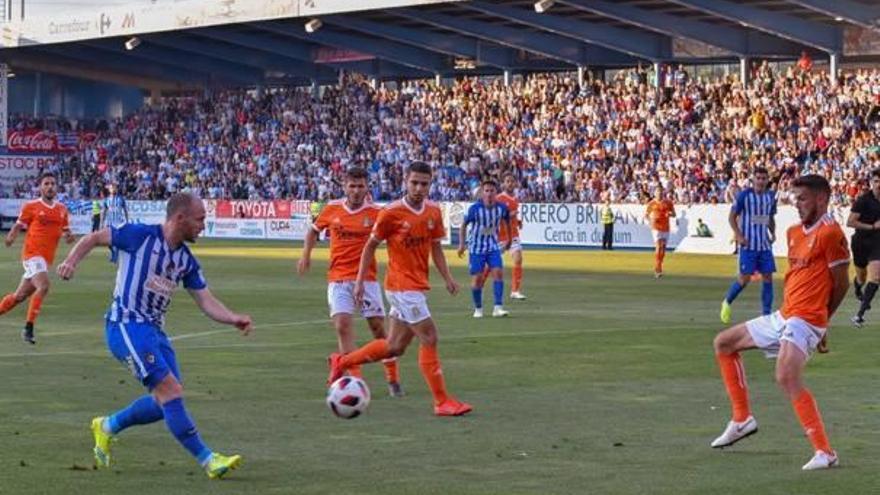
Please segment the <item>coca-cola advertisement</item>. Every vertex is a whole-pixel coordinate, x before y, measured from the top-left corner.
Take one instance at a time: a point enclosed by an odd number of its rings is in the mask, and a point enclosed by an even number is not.
[[[66,153],[78,151],[98,137],[94,132],[73,131],[47,131],[35,129],[13,130],[8,132],[8,151],[26,153]]]
[[[223,200],[217,201],[216,208],[216,218],[272,219],[277,218],[287,219],[291,218],[291,203],[288,201],[277,200],[271,201],[230,201]]]

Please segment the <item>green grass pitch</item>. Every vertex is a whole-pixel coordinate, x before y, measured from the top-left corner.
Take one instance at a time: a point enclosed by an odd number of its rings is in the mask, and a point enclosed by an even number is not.
[[[202,241],[196,247],[213,291],[234,309],[253,315],[256,333],[247,339],[203,317],[182,289],[171,309],[167,331],[173,335],[187,391],[187,403],[206,442],[217,451],[244,455],[243,467],[221,482],[210,482],[160,424],[131,429],[119,436],[112,470],[92,470],[90,418],[117,410],[143,391],[105,348],[102,317],[112,289],[113,269],[103,251],[92,254],[72,283],[55,279],[37,325],[38,346],[28,347],[19,341],[23,306],[0,318],[0,494],[83,493],[175,494],[180,493],[263,494],[281,493],[474,494],[876,494],[880,461],[880,410],[877,324],[856,331],[846,324],[856,305],[850,295],[831,326],[831,353],[813,358],[805,379],[817,398],[843,467],[826,472],[802,473],[799,467],[813,455],[791,408],[772,382],[772,363],[753,351],[745,359],[759,434],[721,452],[707,446],[729,420],[729,409],[710,346],[719,325],[718,308],[735,268],[734,258],[670,254],[663,280],[653,280],[651,253],[526,250],[524,290],[530,300],[508,302],[511,318],[472,320],[465,264],[448,253],[464,292],[453,299],[437,284],[428,301],[440,328],[440,353],[450,392],[475,406],[474,414],[463,418],[433,418],[428,393],[417,367],[415,348],[402,358],[401,372],[407,398],[387,398],[379,365],[364,367],[374,398],[366,415],[348,422],[331,416],[324,403],[327,354],[335,348],[335,338],[326,316],[325,251],[317,251],[312,273],[299,279],[293,271],[298,245]],[[4,251],[0,263],[4,291],[12,290],[21,273],[17,248]],[[759,311],[758,287],[748,287],[734,307],[734,318],[740,322]],[[366,326],[359,321],[358,334],[366,339]],[[781,296],[781,279],[777,281],[777,304]]]

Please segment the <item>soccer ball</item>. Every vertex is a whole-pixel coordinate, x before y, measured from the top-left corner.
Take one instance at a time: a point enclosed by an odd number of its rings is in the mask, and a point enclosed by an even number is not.
[[[365,382],[361,378],[350,376],[344,376],[334,382],[330,387],[327,394],[326,402],[333,414],[340,418],[347,419],[352,419],[358,416],[364,412],[368,406],[370,401],[370,392]]]

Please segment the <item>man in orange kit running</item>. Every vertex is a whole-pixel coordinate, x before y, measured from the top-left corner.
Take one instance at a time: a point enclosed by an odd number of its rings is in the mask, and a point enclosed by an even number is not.
[[[647,206],[645,217],[650,220],[655,247],[655,266],[654,268],[655,278],[660,278],[663,274],[663,261],[665,257],[667,244],[670,231],[670,217],[676,217],[674,206],[671,200],[665,198],[664,190],[658,186],[654,199],[649,202]]]
[[[321,232],[330,230],[330,261],[328,273],[328,301],[330,308],[330,315],[337,333],[339,353],[351,352],[357,349],[353,327],[352,315],[357,311],[366,319],[374,338],[382,339],[386,338],[384,326],[385,312],[380,287],[378,281],[375,259],[370,266],[364,282],[365,291],[362,305],[355,307],[354,288],[363,249],[369,239],[381,207],[365,201],[368,190],[366,170],[359,168],[352,168],[346,171],[344,182],[345,199],[330,202],[322,209],[305,238],[302,256],[298,263],[298,272],[301,277],[309,270],[311,263],[311,253]],[[396,357],[383,361],[390,396],[396,397],[404,396],[404,392],[400,384]],[[348,369],[349,374],[361,376],[359,366]]]
[[[380,212],[372,236],[365,246],[354,290],[356,303],[363,301],[365,296],[365,281],[375,258],[375,251],[383,241],[387,241],[388,261],[385,283],[386,296],[390,304],[390,334],[387,340],[378,339],[347,355],[335,353],[329,357],[330,372],[329,383],[333,382],[353,366],[401,355],[415,336],[420,342],[418,360],[421,371],[434,398],[434,414],[441,416],[459,416],[471,411],[472,407],[448,395],[437,351],[438,332],[427,305],[426,293],[430,288],[428,273],[428,260],[430,256],[443,278],[448,292],[453,295],[458,293],[459,287],[449,270],[441,244],[445,231],[439,206],[426,200],[431,186],[432,172],[430,165],[422,162],[412,162],[406,174],[406,194],[404,198],[390,204]]]
[[[721,332],[714,340],[716,358],[732,405],[733,417],[722,434],[710,444],[715,448],[727,447],[757,432],[757,423],[750,409],[747,384],[740,352],[758,347],[769,357],[776,356],[776,381],[791,402],[797,416],[816,453],[802,470],[826,469],[838,465],[838,456],[830,445],[821,416],[813,395],[803,384],[803,372],[812,351],[827,352],[826,339],[828,322],[841,303],[849,287],[848,268],[850,255],[843,231],[827,210],[831,190],[827,180],[817,174],[798,177],[793,183],[795,202],[802,223],[787,230],[789,268],[785,276],[783,306],[772,315],[759,317]]]
[[[51,287],[47,269],[52,265],[60,238],[64,235],[68,243],[72,243],[75,239],[69,228],[69,216],[67,208],[56,200],[56,177],[50,173],[45,173],[39,178],[40,198],[24,204],[17,221],[5,239],[5,245],[10,248],[22,229],[27,229],[22,254],[24,274],[16,291],[5,295],[0,302],[0,315],[5,314],[26,299],[30,297],[25,326],[21,336],[26,343],[35,344],[34,327],[42,302]]]
[[[497,200],[508,208],[510,216],[510,231],[508,231],[506,222],[502,222],[499,233],[499,241],[502,245],[506,242],[510,243],[509,252],[513,262],[510,298],[516,300],[525,300],[526,296],[521,292],[523,273],[523,266],[522,246],[519,235],[519,230],[522,225],[519,212],[519,201],[515,198],[516,177],[509,173],[504,175],[501,193],[497,195]]]

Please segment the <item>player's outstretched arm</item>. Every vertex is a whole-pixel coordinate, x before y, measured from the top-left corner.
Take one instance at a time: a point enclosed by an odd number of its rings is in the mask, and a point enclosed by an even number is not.
[[[364,295],[364,281],[375,258],[375,252],[382,241],[373,236],[371,236],[365,245],[360,259],[360,263],[354,290],[354,295],[356,307],[361,307]]]
[[[314,228],[310,228],[306,234],[303,247],[302,255],[297,264],[297,271],[300,276],[304,275],[305,273],[309,271],[311,262],[311,253],[317,241],[318,233]]]
[[[443,278],[446,284],[447,291],[452,295],[456,295],[460,288],[458,284],[451,275],[442,246],[441,241],[438,239],[432,243],[432,258],[436,268]]]
[[[462,222],[459,228],[459,242],[457,254],[459,258],[463,258],[465,251],[465,242],[467,234],[468,221],[466,217]]]
[[[19,233],[23,227],[21,223],[15,221],[15,223],[10,231],[7,235],[5,239],[5,243],[6,247],[10,247],[15,241]]]
[[[209,289],[206,288],[202,289],[189,289],[188,291],[203,313],[215,321],[221,323],[235,326],[243,335],[248,335],[252,329],[252,321],[249,315],[235,313],[230,310],[211,293]]]
[[[850,285],[849,276],[849,263],[845,262],[834,266],[830,269],[832,277],[833,285],[832,291],[829,298],[828,307],[829,318],[834,314],[845,297]]]
[[[72,249],[65,260],[58,266],[57,271],[58,276],[65,280],[69,280],[73,275],[80,261],[88,255],[95,247],[102,246],[109,246],[111,242],[111,235],[109,227],[84,236],[80,240]]]

